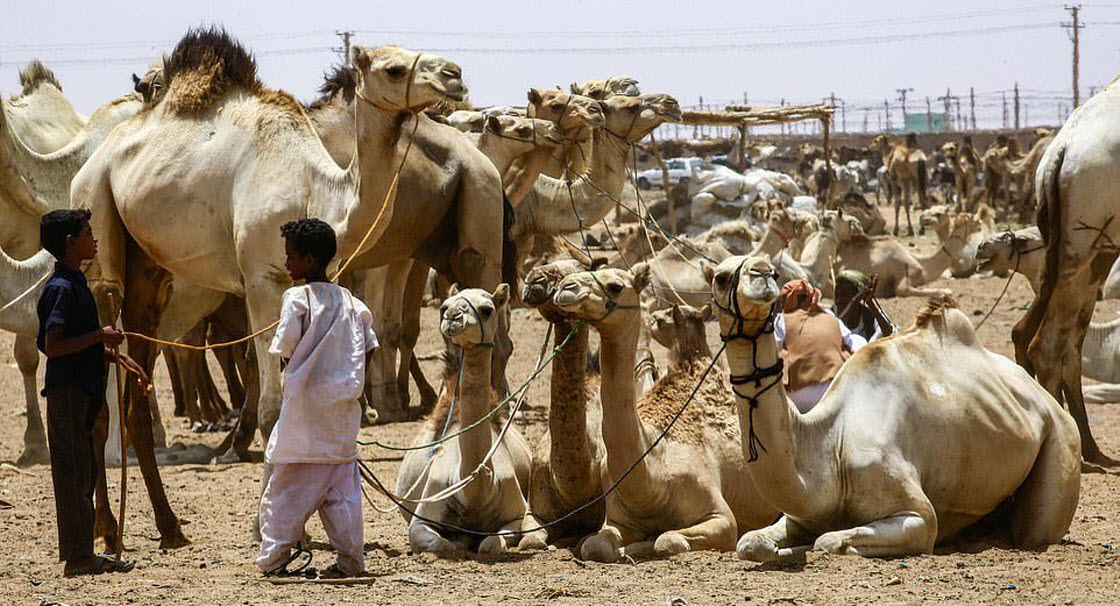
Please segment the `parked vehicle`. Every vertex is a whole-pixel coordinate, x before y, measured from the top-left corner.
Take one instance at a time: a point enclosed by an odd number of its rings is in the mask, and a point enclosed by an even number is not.
[[[687,185],[691,179],[692,167],[702,167],[702,159],[697,157],[688,158],[672,158],[665,161],[668,168],[668,177],[670,185],[682,184]],[[655,167],[638,173],[637,178],[638,187],[642,189],[649,189],[655,186],[663,186],[663,173],[659,165]]]

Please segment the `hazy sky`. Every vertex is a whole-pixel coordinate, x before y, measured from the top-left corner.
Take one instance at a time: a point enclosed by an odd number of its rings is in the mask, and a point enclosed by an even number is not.
[[[966,114],[968,87],[976,87],[980,123],[998,127],[1003,111],[999,93],[1019,83],[1031,123],[1056,122],[1060,104],[1069,98],[1071,44],[1058,23],[1070,19],[1060,3],[959,0],[928,2],[894,0],[759,2],[750,1],[534,2],[399,1],[395,2],[305,0],[301,2],[212,0],[170,2],[129,0],[5,2],[0,28],[0,94],[18,93],[17,68],[36,56],[53,68],[79,111],[87,112],[131,89],[130,73],[143,71],[150,59],[169,50],[189,27],[203,23],[221,23],[256,53],[264,82],[307,100],[313,97],[324,69],[339,59],[337,29],[355,30],[354,42],[366,45],[392,43],[439,52],[461,64],[475,104],[523,103],[528,86],[549,87],[616,73],[638,77],[645,92],[671,92],[686,106],[704,100],[722,104],[746,94],[752,102],[817,101],[833,92],[848,103],[848,128],[859,129],[867,106],[870,125],[875,126],[880,105],[900,87],[912,88],[910,111],[925,110],[924,96],[962,95]],[[1082,95],[1112,79],[1120,66],[1120,3],[1084,3],[1081,60]]]

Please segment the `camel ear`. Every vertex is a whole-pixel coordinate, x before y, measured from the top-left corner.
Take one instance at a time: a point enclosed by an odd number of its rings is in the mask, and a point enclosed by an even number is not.
[[[571,94],[581,94],[581,91],[579,85],[574,82],[570,84],[569,90]]]
[[[498,117],[490,115],[485,118],[485,124],[486,128],[495,133],[500,134],[502,129],[501,123]]]
[[[594,271],[608,264],[608,259],[605,257],[597,257],[592,260],[589,270]]]
[[[700,317],[702,322],[708,321],[712,316],[712,310],[710,304],[706,304],[700,308]]]
[[[369,68],[371,62],[371,58],[366,48],[358,45],[351,46],[350,55],[350,61],[358,69],[363,71]]]
[[[448,297],[454,296],[460,293],[460,288],[457,282],[452,284],[448,290]]]
[[[683,313],[678,305],[673,305],[671,309],[671,316],[675,325],[678,326],[683,326],[684,320]]]
[[[536,105],[540,104],[542,97],[540,91],[534,88],[530,88],[527,95],[528,100],[531,104]]]
[[[640,294],[650,283],[650,267],[648,263],[642,262],[633,266],[633,280],[632,285],[636,293]]]
[[[701,272],[704,278],[705,283],[710,284],[714,277],[714,271],[715,269],[713,265],[705,259],[699,259],[698,262]]]
[[[496,309],[501,309],[505,307],[509,301],[510,295],[510,288],[508,283],[501,283],[492,294],[492,296],[494,303]]]
[[[140,78],[134,73],[132,74],[132,78],[134,85],[134,86],[139,84],[140,80]]]

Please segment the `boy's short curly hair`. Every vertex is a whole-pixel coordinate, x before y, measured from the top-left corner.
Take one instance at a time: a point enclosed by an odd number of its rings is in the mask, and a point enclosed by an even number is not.
[[[294,248],[302,255],[312,255],[323,269],[330,263],[337,251],[336,235],[333,229],[324,221],[314,218],[304,218],[284,224],[281,228],[282,236],[291,242]]]
[[[61,209],[49,212],[42,217],[40,223],[40,238],[41,246],[51,253],[56,259],[61,260],[65,257],[65,244],[67,236],[76,236],[80,234],[84,224],[91,219],[91,211],[87,209]]]

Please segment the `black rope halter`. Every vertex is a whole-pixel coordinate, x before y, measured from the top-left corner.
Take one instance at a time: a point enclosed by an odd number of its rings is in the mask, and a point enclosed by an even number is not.
[[[468,306],[475,318],[480,334],[480,341],[473,346],[488,348],[492,348],[496,346],[494,340],[488,341],[486,339],[485,328],[480,314],[475,306],[467,297],[463,297],[462,299]]]
[[[611,315],[614,311],[619,309],[630,310],[641,310],[641,306],[636,304],[632,305],[618,303],[610,294],[596,276],[594,270],[586,272],[591,276],[592,280],[596,283],[606,300],[605,311],[603,315],[588,322],[595,323],[601,322]]]
[[[753,416],[755,409],[759,407],[761,396],[781,382],[784,363],[780,357],[772,366],[760,367],[757,358],[757,340],[763,336],[774,332],[776,319],[779,312],[778,300],[775,300],[765,318],[746,318],[742,314],[737,295],[741,275],[748,258],[744,258],[732,276],[729,285],[726,305],[722,305],[713,296],[713,302],[717,310],[733,319],[732,330],[725,334],[721,331],[720,338],[725,344],[734,341],[745,341],[751,344],[753,372],[740,375],[730,374],[729,378],[734,394],[748,402],[748,462],[753,462],[759,459],[759,451],[768,452],[755,431]],[[743,328],[747,322],[762,323],[762,328],[754,333],[748,333]],[[755,393],[750,395],[740,392],[739,387],[754,382]],[[771,270],[764,272],[751,272],[759,276],[776,277],[777,271]],[[769,383],[763,385],[764,379],[773,378]]]

